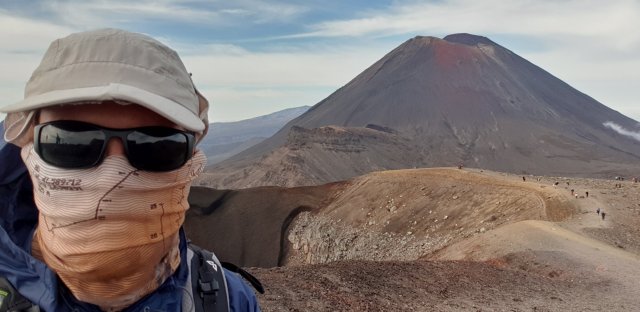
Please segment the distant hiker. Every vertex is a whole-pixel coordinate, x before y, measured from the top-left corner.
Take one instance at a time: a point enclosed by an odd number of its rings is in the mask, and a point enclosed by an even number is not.
[[[574,189],[571,189],[570,191],[572,196],[573,194],[574,196]]]
[[[589,196],[589,192],[587,191],[585,192],[587,199]]]
[[[598,216],[599,215],[601,210],[599,209],[601,208],[597,208],[596,213],[597,211]]]
[[[222,263],[210,252],[190,244],[182,227],[189,204],[187,200],[192,181],[203,171],[207,157],[196,146],[207,133],[209,103],[197,90],[189,73],[175,51],[149,36],[115,29],[103,29],[73,34],[52,43],[26,85],[24,101],[0,108],[0,112],[7,113],[4,123],[4,136],[0,136],[0,311],[5,311],[4,298],[20,306],[9,307],[9,311],[240,311],[247,312],[260,311],[256,297],[249,283],[263,293],[261,284],[243,269]],[[219,241],[227,237],[208,237]],[[56,140],[45,141],[46,135]]]
[[[526,180],[525,176],[522,176],[523,183],[524,182],[526,182]]]
[[[601,211],[601,214],[602,220],[605,220],[605,212],[603,211]]]

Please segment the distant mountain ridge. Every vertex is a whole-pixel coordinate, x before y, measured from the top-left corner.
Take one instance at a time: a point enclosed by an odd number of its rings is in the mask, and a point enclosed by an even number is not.
[[[215,122],[210,124],[208,133],[198,147],[208,156],[208,164],[212,165],[238,153],[239,152],[256,144],[276,133],[279,129],[291,120],[299,116],[308,110],[310,106],[301,106],[282,110],[266,115],[239,121],[231,122]]]
[[[331,126],[347,130],[373,124],[390,129],[414,146],[412,160],[403,164],[404,168],[464,165],[501,171],[550,175],[607,176],[629,172],[640,173],[640,146],[632,139],[604,126],[607,121],[637,132],[638,123],[598,102],[509,50],[484,37],[467,34],[453,34],[442,39],[418,36],[403,43],[338,90],[286,125],[273,136],[217,166],[205,181],[211,185],[219,187],[243,187],[263,185],[301,185],[328,182],[375,170],[392,169],[397,166],[373,154],[375,142],[368,142],[369,149],[361,149],[350,164],[353,153],[331,151],[321,144],[307,145],[303,157],[300,149],[293,150],[286,144],[293,126],[309,129]],[[328,160],[337,158],[347,161],[336,168],[360,168],[357,172],[333,169]],[[283,184],[288,175],[295,176],[296,184]],[[362,160],[371,159],[370,165],[362,166]],[[292,168],[290,159],[298,159],[297,165]],[[325,163],[325,168],[307,164]]]

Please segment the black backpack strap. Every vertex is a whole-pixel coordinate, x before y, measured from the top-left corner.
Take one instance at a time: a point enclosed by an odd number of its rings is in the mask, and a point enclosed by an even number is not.
[[[251,284],[259,293],[264,294],[265,292],[264,288],[260,281],[254,276],[248,272],[232,263],[226,262],[221,262],[222,266],[228,270],[237,273],[245,279],[251,283]]]
[[[32,304],[29,300],[25,298],[14,288],[10,282],[3,277],[0,277],[0,312],[36,312],[41,311],[37,305]]]
[[[196,312],[225,312],[230,311],[229,305],[227,285],[222,266],[214,254],[189,243],[189,248],[194,252],[194,256],[191,260],[191,280],[193,291],[193,299]]]

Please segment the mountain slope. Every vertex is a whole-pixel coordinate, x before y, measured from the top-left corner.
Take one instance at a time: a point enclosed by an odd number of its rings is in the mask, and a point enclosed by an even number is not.
[[[404,164],[405,168],[419,167],[450,166],[463,163],[468,166],[520,173],[585,176],[606,176],[629,172],[640,173],[640,144],[604,126],[605,122],[612,122],[628,129],[638,129],[638,123],[598,102],[512,52],[486,38],[467,34],[454,34],[441,39],[430,37],[415,37],[402,44],[331,95],[285,126],[272,137],[217,166],[205,180],[212,186],[227,187],[243,187],[250,181],[261,180],[264,185],[283,185],[286,176],[271,180],[263,177],[281,174],[278,170],[265,173],[263,169],[281,161],[281,152],[274,152],[286,146],[293,125],[309,129],[332,125],[343,127],[364,127],[368,124],[375,124],[390,130],[411,142],[419,156]],[[330,166],[318,171],[313,168],[300,168],[296,174],[305,176],[307,185],[331,181],[317,176],[349,178],[341,172],[333,172]],[[396,168],[382,159],[359,174],[374,170]],[[350,164],[354,165],[363,157],[372,156],[375,150],[372,143]],[[322,146],[308,154],[322,155]]]
[[[430,169],[376,172],[338,183],[296,188],[265,187],[236,190],[193,188],[189,196],[191,207],[186,216],[185,230],[196,244],[215,251],[219,259],[245,266],[264,283],[267,293],[258,296],[263,311],[478,311],[638,311],[640,264],[640,208],[640,184],[628,181],[555,177],[531,177],[523,181],[521,176],[474,169]],[[607,210],[606,220],[596,213],[596,207]],[[571,192],[584,193],[589,190],[590,196],[573,197]]]
[[[299,116],[308,110],[310,106],[300,106],[302,107],[290,108],[266,115],[244,120],[233,122],[219,122],[211,123],[208,134],[199,145],[208,158],[208,164],[212,165],[232,156],[254,145],[271,136],[291,120]]]

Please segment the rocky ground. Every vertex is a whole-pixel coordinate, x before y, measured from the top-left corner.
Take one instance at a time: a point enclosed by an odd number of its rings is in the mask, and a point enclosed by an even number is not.
[[[521,176],[474,169],[425,169],[392,171],[364,176],[351,181],[332,194],[322,207],[299,214],[286,232],[283,267],[248,269],[265,283],[267,293],[258,297],[264,311],[604,311],[640,311],[640,185],[629,181],[525,176],[525,182]],[[605,221],[595,211],[602,208],[607,213]]]

